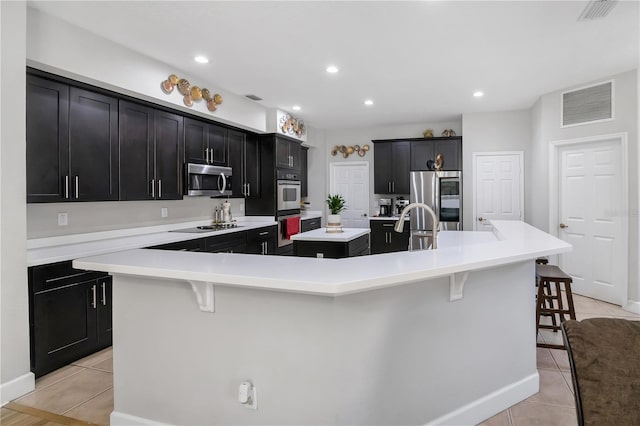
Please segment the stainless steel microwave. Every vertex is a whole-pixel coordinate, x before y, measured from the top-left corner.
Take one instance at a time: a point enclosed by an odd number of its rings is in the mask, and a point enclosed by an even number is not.
[[[190,196],[228,196],[232,195],[232,168],[228,167],[216,166],[204,164],[190,163],[185,163],[185,195]]]

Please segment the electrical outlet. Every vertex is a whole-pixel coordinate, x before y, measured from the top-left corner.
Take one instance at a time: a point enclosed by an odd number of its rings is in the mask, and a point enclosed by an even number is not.
[[[257,392],[256,387],[249,382],[245,381],[240,384],[238,394],[238,401],[246,408],[257,410]]]
[[[67,226],[68,224],[68,213],[66,212],[61,212],[63,213],[58,213],[58,226]]]
[[[163,218],[167,218],[168,216],[168,208],[163,208],[165,207],[161,208],[161,217]]]

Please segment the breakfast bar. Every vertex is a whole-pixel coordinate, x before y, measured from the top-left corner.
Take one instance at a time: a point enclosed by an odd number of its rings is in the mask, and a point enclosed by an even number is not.
[[[111,424],[411,424],[475,424],[538,392],[536,361],[534,258],[570,251],[570,245],[520,221],[495,221],[493,232],[441,232],[438,249],[336,259],[187,252],[137,249],[74,260],[75,268],[108,272],[114,276],[113,297],[114,408]],[[238,401],[242,383],[251,391],[250,403]]]

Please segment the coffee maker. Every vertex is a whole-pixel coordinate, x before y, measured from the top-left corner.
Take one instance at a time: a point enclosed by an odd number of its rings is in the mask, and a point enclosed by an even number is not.
[[[389,217],[393,215],[392,206],[392,199],[388,198],[380,198],[378,201],[380,208],[380,216],[382,216]]]
[[[407,207],[409,204],[409,200],[408,200],[401,198],[397,198],[395,204],[396,210],[396,214],[399,215],[401,214],[405,207]]]

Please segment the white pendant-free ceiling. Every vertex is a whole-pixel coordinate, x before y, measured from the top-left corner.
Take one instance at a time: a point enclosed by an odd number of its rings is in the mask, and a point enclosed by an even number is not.
[[[321,128],[381,126],[391,124],[430,122],[458,119],[462,113],[499,111],[530,108],[540,95],[606,77],[639,67],[639,14],[637,1],[620,1],[606,18],[590,21],[578,21],[587,1],[507,1],[337,2],[291,2],[208,1],[187,2],[157,1],[67,2],[28,2],[30,6],[173,66],[199,78],[203,85],[214,84],[239,95],[253,94],[262,98],[261,104],[289,111],[294,104],[302,108],[294,114],[313,126]],[[192,59],[197,55],[207,56],[209,64],[199,64]],[[340,71],[330,75],[326,70],[331,64]],[[364,106],[365,99],[375,99],[374,105]],[[481,98],[472,96],[478,89],[485,93]]]

